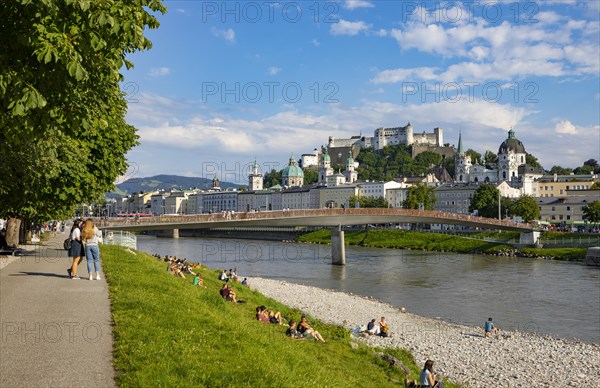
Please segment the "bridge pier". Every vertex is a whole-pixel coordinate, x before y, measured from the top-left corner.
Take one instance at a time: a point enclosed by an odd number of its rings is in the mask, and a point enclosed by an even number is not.
[[[519,243],[521,244],[525,244],[530,245],[537,244],[540,236],[540,232],[538,231],[531,231],[529,232],[521,232],[520,235]]]
[[[339,226],[331,231],[331,237],[332,264],[333,265],[345,265],[345,251],[344,232],[341,228],[341,225],[337,225]]]
[[[159,230],[156,236],[159,237],[169,238],[178,239],[179,237],[179,229],[169,229],[165,230]]]

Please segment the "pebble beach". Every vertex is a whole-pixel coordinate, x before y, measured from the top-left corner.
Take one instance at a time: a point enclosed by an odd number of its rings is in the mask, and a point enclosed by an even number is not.
[[[501,330],[501,334],[496,338],[484,338],[482,327],[473,327],[458,325],[405,312],[399,308],[371,298],[276,280],[253,278],[250,281],[252,288],[291,307],[299,309],[324,322],[341,326],[350,330],[358,326],[364,325],[372,319],[385,316],[392,334],[391,338],[354,336],[358,340],[364,341],[372,346],[402,348],[407,349],[413,354],[418,365],[423,365],[427,359],[433,360],[436,373],[467,387],[600,387],[600,344],[591,344],[530,333]]]

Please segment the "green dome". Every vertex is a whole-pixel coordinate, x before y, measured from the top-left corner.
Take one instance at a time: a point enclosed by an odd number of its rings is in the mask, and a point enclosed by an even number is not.
[[[302,169],[298,166],[296,161],[293,155],[292,155],[289,160],[289,165],[285,167],[282,171],[282,178],[297,177],[304,177],[304,174]]]
[[[349,156],[346,162],[347,165],[353,165],[355,162],[353,158],[351,157],[353,156]]]

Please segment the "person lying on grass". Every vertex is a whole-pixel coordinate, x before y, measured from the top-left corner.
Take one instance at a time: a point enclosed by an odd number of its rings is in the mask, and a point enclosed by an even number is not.
[[[270,323],[282,325],[284,323],[283,322],[280,311],[276,312],[272,309],[270,309],[268,315]]]
[[[257,321],[258,320],[264,323],[269,323],[269,318],[266,312],[266,310],[265,306],[258,306],[256,309],[257,313],[256,314]]]

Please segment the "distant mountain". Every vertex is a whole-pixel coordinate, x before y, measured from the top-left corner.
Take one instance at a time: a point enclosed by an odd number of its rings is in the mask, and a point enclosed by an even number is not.
[[[159,175],[145,178],[132,178],[122,183],[116,185],[116,190],[107,194],[107,197],[113,198],[117,197],[124,196],[138,192],[148,192],[162,189],[167,190],[177,189],[186,190],[194,188],[205,189],[212,187],[212,179],[197,177],[189,177],[173,175]],[[220,182],[221,189],[233,188],[237,188],[241,185],[229,182]]]

